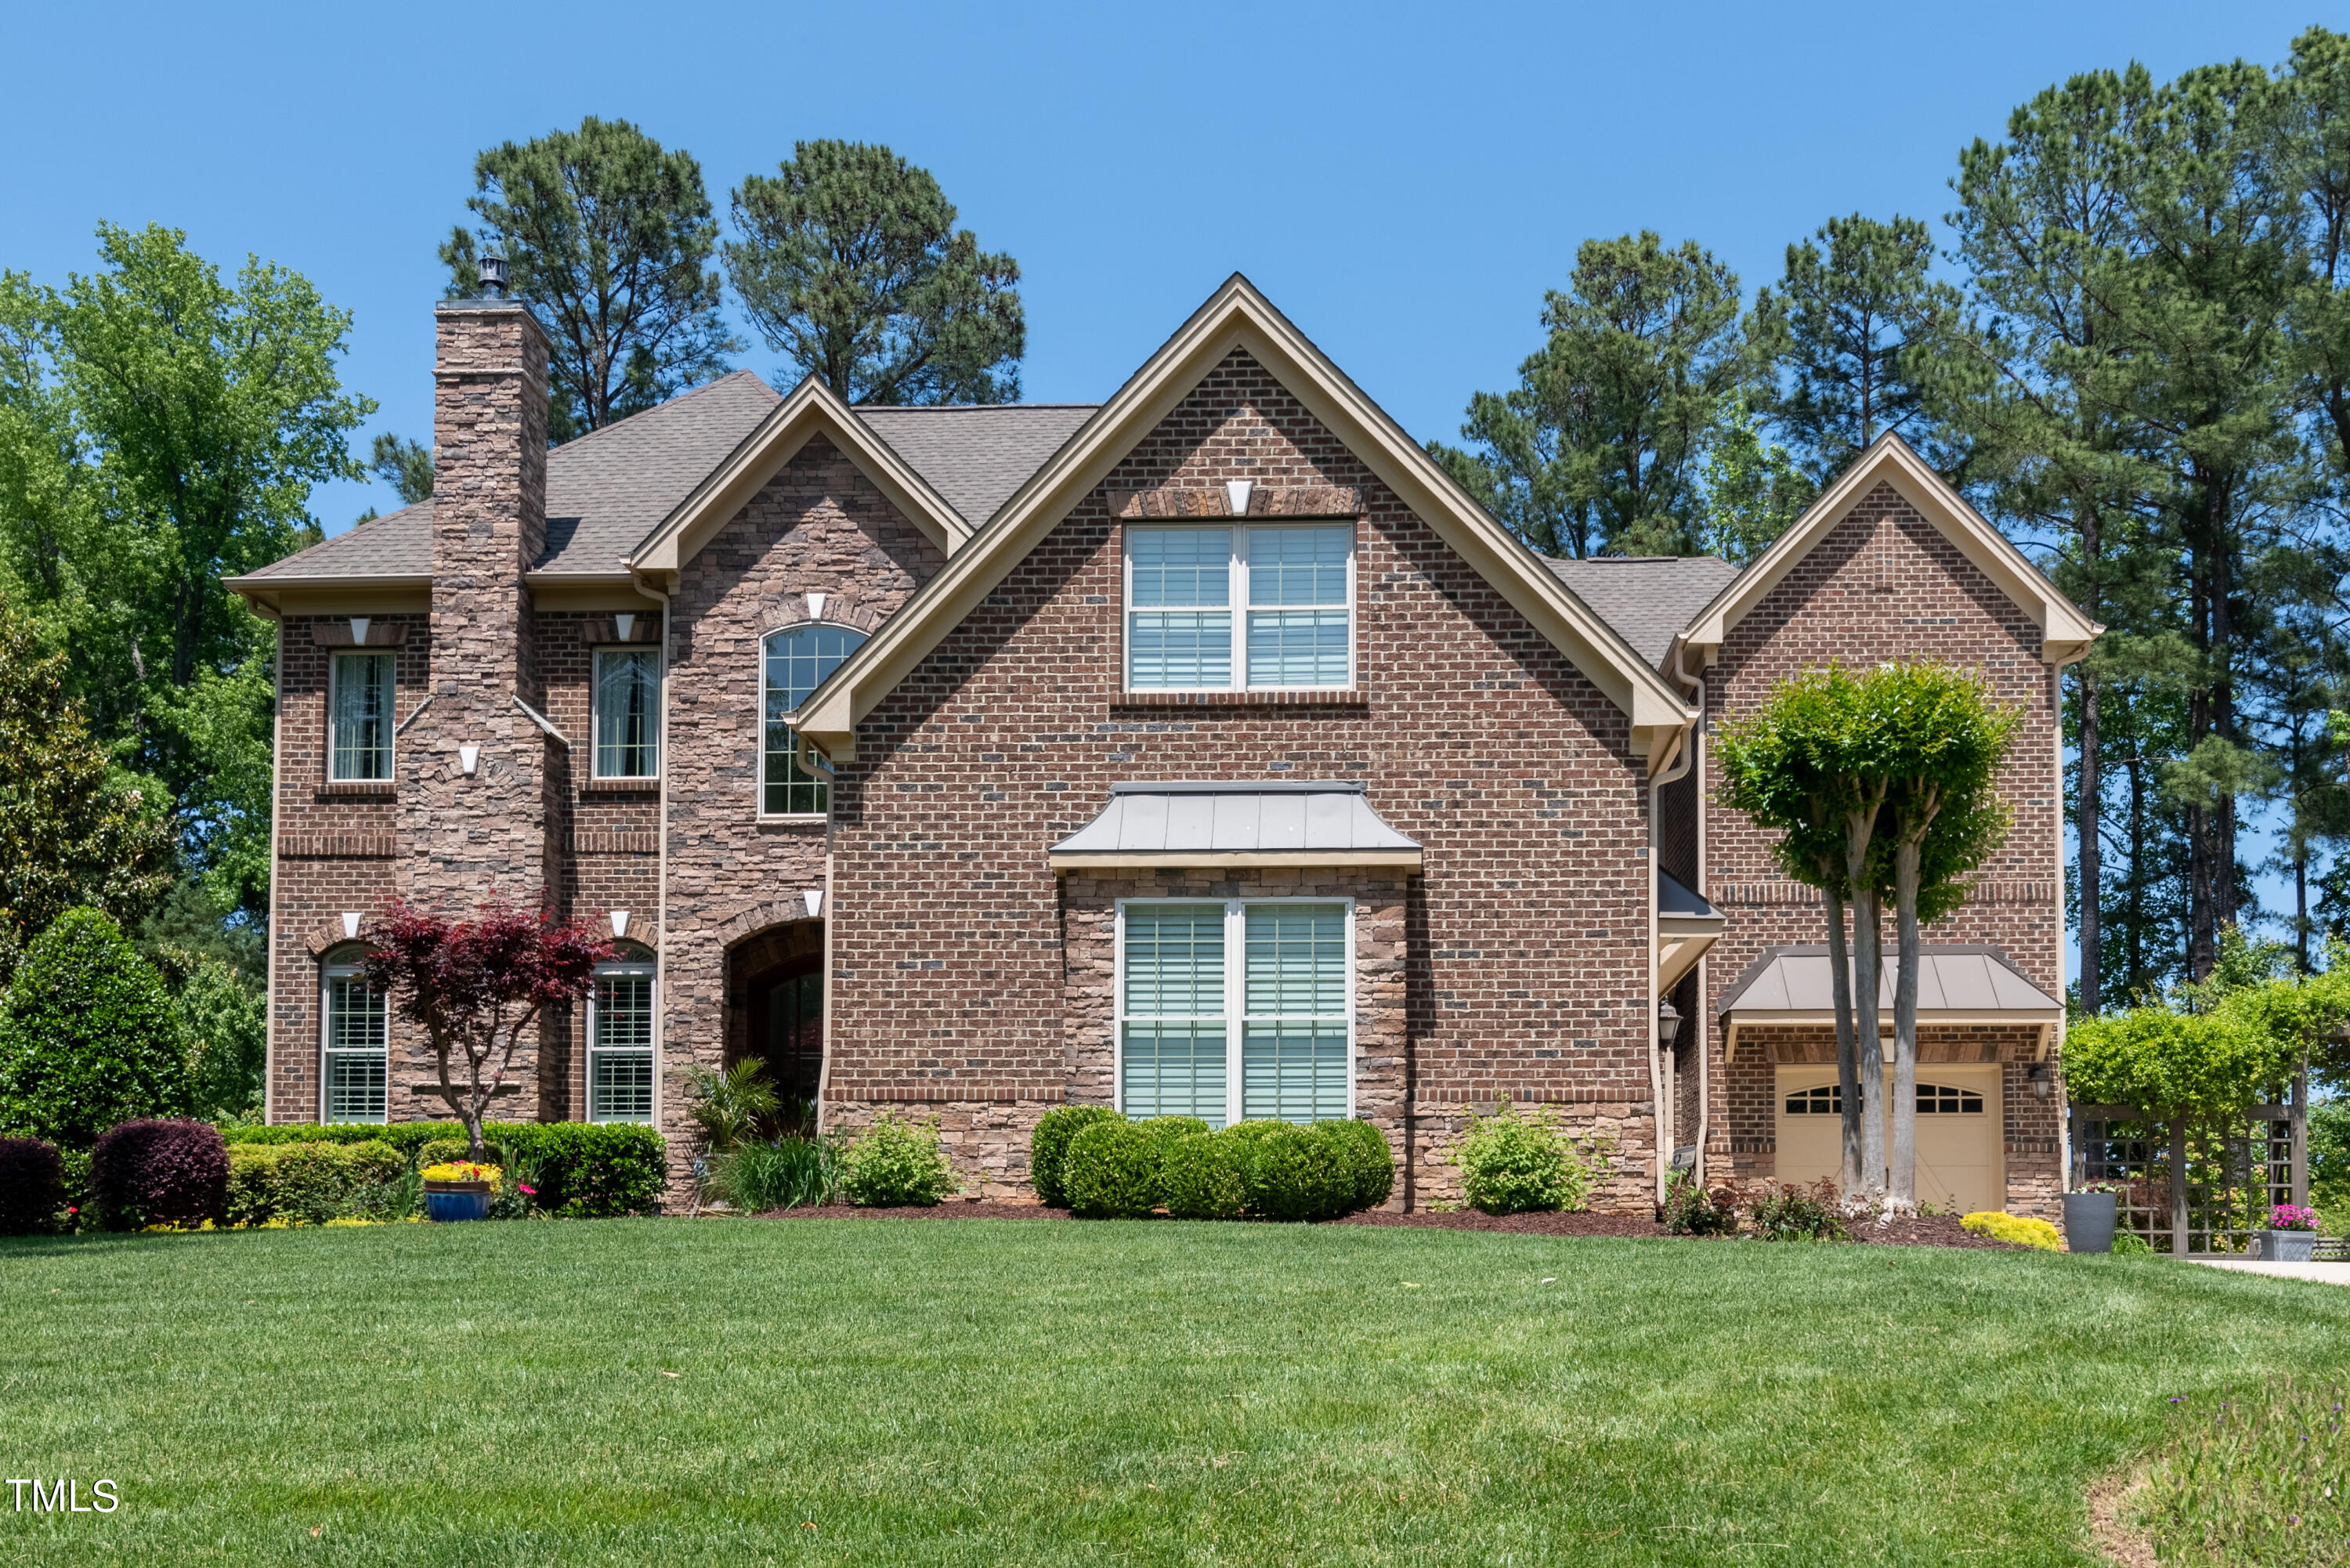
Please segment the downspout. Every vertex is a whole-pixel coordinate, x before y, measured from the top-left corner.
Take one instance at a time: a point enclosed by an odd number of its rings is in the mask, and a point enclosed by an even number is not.
[[[655,1055],[653,1127],[663,1127],[666,1023],[672,980],[666,962],[672,950],[667,919],[670,778],[674,760],[671,753],[667,722],[670,710],[671,626],[671,596],[640,577],[636,586],[660,601],[661,607],[660,747],[660,805],[658,822],[656,937],[655,963],[657,1004],[653,1020],[653,1048]]]
[[[280,790],[285,753],[282,733],[285,628],[282,614],[276,620],[276,649],[273,666],[272,820],[270,837],[271,899],[265,981],[267,995],[265,1049],[265,1124],[276,1125],[277,1074],[278,945],[282,933],[275,908],[279,860],[279,841],[284,814]],[[321,1120],[325,1111],[321,1098]]]

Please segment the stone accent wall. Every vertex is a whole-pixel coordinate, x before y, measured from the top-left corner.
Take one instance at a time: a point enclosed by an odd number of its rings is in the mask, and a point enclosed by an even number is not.
[[[1650,1177],[1645,780],[1624,715],[1261,367],[1237,352],[1170,412],[859,727],[859,761],[844,768],[834,798],[833,1050],[836,1085],[906,1085],[1000,1106],[1011,1145],[1054,1096],[1102,1096],[1101,1073],[1077,1060],[1092,977],[1063,948],[1076,909],[1046,866],[1046,847],[1097,815],[1114,781],[1135,779],[1364,779],[1375,811],[1427,846],[1427,870],[1401,900],[1409,1186],[1423,1200],[1454,1189],[1450,1158],[1469,1107],[1507,1099],[1549,1103],[1618,1139],[1617,1175],[1600,1200],[1646,1205]],[[1211,493],[1236,477],[1257,481],[1261,496],[1349,491],[1356,501],[1359,691],[1299,703],[1244,696],[1198,704],[1128,701],[1122,691],[1122,512],[1136,517],[1197,514],[1190,500],[1139,500],[1158,492]]]
[[[661,946],[664,1023],[658,1116],[672,1145],[681,1180],[695,1137],[682,1091],[682,1071],[691,1061],[717,1066],[725,1057],[728,950],[777,925],[808,919],[803,894],[827,890],[827,824],[821,819],[761,819],[759,788],[763,739],[761,639],[769,631],[809,619],[808,593],[827,595],[823,619],[870,632],[943,566],[943,555],[829,441],[815,437],[687,564],[674,599],[669,686],[669,915]],[[836,996],[827,1010],[836,1020],[847,1004]]]
[[[1707,679],[1708,725],[1752,711],[1779,682],[1803,670],[1837,662],[1861,669],[1885,659],[1929,658],[1981,670],[1997,697],[2023,710],[2024,722],[1999,785],[2014,815],[2006,846],[1981,870],[1981,894],[1924,933],[1928,941],[1994,943],[2050,995],[2062,995],[2063,927],[2056,671],[2041,660],[2041,632],[2029,615],[2012,602],[1889,484],[1878,484],[1734,628]],[[1742,1032],[1741,1064],[1721,1071],[1722,1029],[1711,1008],[1765,946],[1825,941],[1825,917],[1814,895],[1787,881],[1749,819],[1719,805],[1720,768],[1707,747],[1706,890],[1726,918],[1723,936],[1708,956],[1707,1034],[1715,1066],[1711,1156],[1717,1170],[1741,1176],[1769,1173],[1769,1088]],[[2022,1200],[2039,1189],[2024,1148],[2010,1151],[2011,1199]],[[1895,941],[1888,914],[1883,945],[1889,957]],[[2033,1146],[2042,1135],[2027,1132],[2010,1141]],[[2049,1154],[2049,1179],[2062,1174]]]

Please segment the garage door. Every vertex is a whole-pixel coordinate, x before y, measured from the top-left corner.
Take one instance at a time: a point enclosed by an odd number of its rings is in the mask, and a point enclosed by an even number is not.
[[[2003,1207],[2003,1174],[2001,1162],[2000,1068],[1919,1064],[1917,1088],[1918,1194],[1919,1201],[1962,1213]],[[1801,1184],[1836,1178],[1840,1169],[1841,1099],[1834,1067],[1782,1067],[1777,1070],[1776,1168],[1780,1180]]]

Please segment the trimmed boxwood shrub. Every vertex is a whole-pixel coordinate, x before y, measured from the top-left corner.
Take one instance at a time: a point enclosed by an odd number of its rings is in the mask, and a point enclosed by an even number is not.
[[[157,971],[139,955],[109,917],[96,909],[77,908],[57,918],[28,948],[0,1002],[0,1127],[41,1137],[65,1147],[89,1148],[101,1131],[130,1119],[183,1115],[190,1107],[192,1089],[180,1016]]]
[[[143,1119],[122,1123],[100,1136],[92,1150],[91,1185],[94,1206],[110,1229],[166,1223],[194,1224],[224,1218],[230,1162],[220,1130],[209,1124],[187,1120]]]
[[[1160,1189],[1170,1215],[1181,1220],[1232,1220],[1239,1218],[1243,1210],[1243,1187],[1233,1143],[1214,1133],[1196,1133],[1177,1137],[1164,1144],[1160,1162]]]
[[[1086,1218],[1147,1218],[1161,1200],[1160,1163],[1168,1136],[1149,1123],[1114,1118],[1085,1127],[1067,1146],[1062,1179],[1072,1210]]]
[[[52,1229],[68,1205],[62,1164],[56,1147],[42,1140],[26,1138],[0,1138],[0,1235],[40,1234]]]
[[[886,1109],[878,1113],[872,1125],[852,1141],[844,1158],[843,1191],[852,1204],[869,1207],[934,1206],[961,1187],[941,1143],[935,1117],[913,1122]]]
[[[1331,1124],[1299,1125],[1284,1122],[1243,1122],[1233,1127],[1245,1207],[1253,1217],[1279,1220],[1314,1220],[1336,1218],[1354,1207],[1357,1176],[1350,1139],[1328,1130]]]
[[[1357,1210],[1376,1208],[1385,1203],[1392,1194],[1395,1176],[1395,1158],[1384,1135],[1372,1124],[1357,1119],[1339,1119],[1315,1124],[1324,1129],[1346,1149],[1346,1158],[1354,1180],[1350,1209]]]
[[[357,1144],[306,1143],[237,1146],[229,1149],[230,1164],[225,1213],[228,1223],[251,1226],[279,1220],[293,1224],[315,1224],[337,1218],[390,1217],[388,1192],[410,1169],[407,1158],[387,1142],[374,1140]]]
[[[529,1170],[538,1210],[565,1218],[598,1218],[660,1212],[668,1179],[666,1144],[655,1128],[640,1124],[529,1123],[493,1122],[484,1124],[484,1138],[510,1158],[513,1168]],[[232,1145],[384,1142],[400,1150],[412,1169],[426,1145],[450,1141],[457,1124],[446,1119],[383,1125],[293,1125],[228,1129]]]
[[[1065,1106],[1042,1115],[1032,1136],[1031,1177],[1040,1201],[1052,1207],[1066,1207],[1070,1202],[1063,1180],[1064,1163],[1069,1144],[1083,1129],[1105,1121],[1123,1121],[1119,1113],[1107,1106],[1094,1105]]]

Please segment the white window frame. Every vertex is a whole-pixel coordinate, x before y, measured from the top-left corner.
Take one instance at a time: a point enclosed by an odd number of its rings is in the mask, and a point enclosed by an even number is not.
[[[398,683],[397,652],[391,649],[359,649],[335,650],[330,656],[327,719],[327,775],[328,782],[380,784],[397,780]],[[359,658],[383,659],[391,673],[384,716],[386,768],[382,778],[366,779],[346,777],[338,772],[339,714],[339,701],[347,663]]]
[[[1359,545],[1357,520],[1326,517],[1216,524],[1211,521],[1124,524],[1121,537],[1121,607],[1118,617],[1121,690],[1128,695],[1255,691],[1350,691],[1356,688],[1361,661],[1361,620],[1357,571]],[[1347,535],[1345,607],[1347,616],[1347,668],[1344,679],[1335,685],[1253,686],[1247,678],[1247,639],[1250,591],[1244,536],[1253,531],[1342,530]],[[1133,687],[1133,617],[1141,612],[1134,603],[1132,539],[1139,533],[1173,530],[1199,532],[1220,528],[1228,535],[1228,594],[1232,643],[1230,684],[1219,687]]]
[[[1112,1066],[1114,1107],[1124,1115],[1124,1040],[1127,1023],[1127,912],[1129,908],[1223,905],[1224,958],[1223,989],[1226,1055],[1225,1127],[1243,1120],[1243,1069],[1246,1031],[1245,995],[1246,910],[1252,907],[1343,905],[1347,975],[1346,1044],[1346,1118],[1355,1118],[1357,1106],[1357,1028],[1361,1000],[1358,954],[1356,943],[1356,901],[1352,897],[1288,897],[1227,898],[1176,897],[1116,899],[1114,916]]]
[[[664,680],[657,645],[648,643],[595,645],[591,655],[589,746],[592,779],[650,783],[660,779],[665,758],[665,737],[662,732],[664,705],[660,697]],[[601,769],[603,749],[600,742],[603,686],[601,669],[605,658],[624,655],[653,654],[652,729],[651,746],[654,766],[649,774],[605,774]]]
[[[332,961],[322,966],[319,995],[320,1054],[318,1118],[323,1125],[388,1125],[391,1091],[389,1057],[390,998],[383,999],[381,1048],[379,1053],[336,1048],[333,1044],[333,998],[337,981],[359,977],[362,969],[355,959]],[[336,1059],[366,1057],[379,1054],[384,1066],[384,1116],[370,1121],[361,1120],[334,1121],[331,1110],[331,1085]]]
[[[754,811],[756,820],[763,823],[811,824],[829,823],[833,780],[818,778],[817,783],[824,788],[825,810],[812,813],[769,813],[766,808],[769,757],[766,732],[767,677],[766,643],[776,636],[800,630],[830,628],[853,636],[858,640],[846,658],[853,655],[873,634],[861,628],[836,621],[804,619],[772,627],[760,634],[754,645],[754,731],[757,763],[754,771]]]
[[[644,1119],[599,1117],[595,1113],[595,1071],[598,1056],[606,1054],[596,1045],[598,1007],[597,984],[591,983],[588,998],[584,1047],[585,1074],[582,1083],[583,1120],[615,1125],[659,1125],[659,1057],[660,980],[657,959],[627,959],[596,966],[592,972],[595,982],[608,978],[641,976],[648,981],[649,1038],[646,1047],[612,1050],[610,1055],[644,1056],[652,1068],[653,1100]]]

